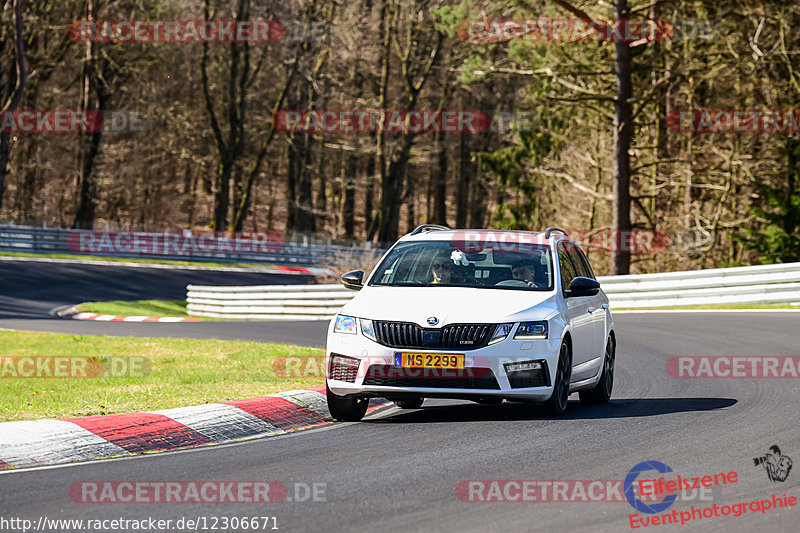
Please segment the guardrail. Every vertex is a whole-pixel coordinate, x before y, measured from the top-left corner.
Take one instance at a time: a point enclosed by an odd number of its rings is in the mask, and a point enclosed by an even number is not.
[[[800,263],[650,274],[602,277],[598,278],[613,308],[673,307],[677,306],[752,303],[800,302]],[[329,319],[356,293],[337,284],[332,285],[227,287],[189,285],[186,289],[189,315],[225,318],[288,320],[318,320]]]
[[[598,278],[612,305],[619,308],[668,307],[699,305],[766,303],[800,302],[800,263],[765,265],[664,273],[604,277]]]
[[[340,284],[332,285],[293,285],[243,286],[233,287],[188,285],[187,290],[187,307],[189,315],[222,318],[286,320],[322,320],[329,319],[348,301],[355,295],[354,291],[346,289]]]
[[[256,253],[236,250],[248,250],[258,247],[246,238],[229,238],[230,247],[221,247],[223,251],[201,251],[202,247],[195,246],[193,251],[185,248],[178,252],[179,246],[163,246],[172,253],[158,253],[136,252],[136,246],[131,246],[132,237],[127,239],[126,246],[131,252],[120,252],[118,244],[98,247],[97,251],[75,251],[75,233],[83,230],[77,230],[9,225],[0,225],[0,251],[81,255],[108,257],[140,258],[231,263],[254,263],[327,268],[337,264],[359,264],[373,256],[380,256],[385,250],[372,248],[366,243],[351,246],[311,243],[306,235],[297,235],[299,242],[281,242],[271,243]],[[164,241],[164,234],[180,235],[181,231],[164,232],[148,231],[124,232],[131,236],[139,236],[143,242],[152,242],[157,239]]]

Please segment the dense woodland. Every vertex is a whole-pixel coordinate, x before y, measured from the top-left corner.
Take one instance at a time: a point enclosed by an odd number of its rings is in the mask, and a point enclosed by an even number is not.
[[[228,0],[6,0],[0,17],[0,104],[3,110],[127,111],[147,114],[145,129],[64,134],[7,132],[0,133],[0,220],[81,228],[275,230],[360,242],[389,242],[420,223],[439,223],[457,227],[657,230],[688,237],[661,253],[615,254],[592,252],[599,273],[639,272],[800,260],[800,135],[797,131],[732,133],[676,131],[667,118],[682,110],[800,110],[800,6],[793,1],[717,0],[471,0]],[[276,20],[287,30],[282,39],[271,42],[185,43],[91,42],[70,37],[70,23],[81,20],[185,20]],[[280,110],[377,110],[484,110],[496,120],[481,132],[286,132],[272,121]],[[470,40],[464,30],[478,19],[546,19],[595,21],[644,18],[669,21],[674,29],[668,37],[635,41],[503,39],[486,22],[484,38]]]

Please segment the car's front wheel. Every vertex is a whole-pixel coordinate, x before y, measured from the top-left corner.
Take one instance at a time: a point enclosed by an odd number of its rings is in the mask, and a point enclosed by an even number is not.
[[[332,417],[337,420],[342,421],[360,421],[365,415],[370,401],[366,398],[346,398],[335,395],[326,385],[326,392],[327,404]]]
[[[424,398],[413,398],[415,399],[399,400],[394,401],[396,406],[401,409],[417,409],[421,407],[424,401]]]
[[[615,360],[615,342],[613,337],[609,336],[607,340],[602,376],[596,386],[590,390],[579,392],[580,399],[583,404],[598,404],[607,403],[610,399],[613,387]]]
[[[553,392],[550,398],[544,404],[544,409],[545,413],[551,416],[560,416],[566,411],[568,400],[570,393],[569,391],[571,378],[571,356],[570,349],[567,343],[562,343],[561,346],[557,370],[554,382]]]

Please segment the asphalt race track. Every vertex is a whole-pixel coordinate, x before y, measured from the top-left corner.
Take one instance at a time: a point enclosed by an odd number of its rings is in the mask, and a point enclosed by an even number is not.
[[[280,531],[631,531],[629,517],[635,510],[626,502],[467,502],[459,499],[455,489],[462,480],[622,480],[633,466],[645,460],[662,461],[686,478],[737,471],[738,482],[713,490],[702,500],[676,501],[667,512],[767,499],[774,495],[800,496],[800,472],[792,471],[785,482],[771,482],[763,468],[752,461],[776,445],[796,462],[800,456],[797,379],[676,379],[665,372],[666,359],[678,355],[798,356],[798,313],[748,313],[660,313],[615,315],[618,343],[615,388],[610,405],[581,407],[575,394],[565,417],[550,420],[539,415],[535,406],[506,403],[500,406],[483,406],[467,402],[428,400],[420,410],[402,411],[392,408],[372,415],[360,423],[338,424],[291,435],[217,447],[56,468],[0,473],[0,517],[101,519],[161,519],[275,516]],[[213,480],[275,480],[292,489],[294,483],[325,483],[325,501],[264,504],[76,504],[67,493],[72,483],[90,480],[140,481]],[[737,517],[706,518],[680,526],[653,526],[641,529],[664,531],[798,531],[800,507],[749,512]],[[209,333],[224,339],[236,327],[236,334],[264,341],[266,323],[202,323]],[[324,324],[304,334],[311,344],[323,345]],[[163,324],[135,324],[146,327],[151,335],[172,334],[178,329],[162,330]],[[168,326],[189,332],[194,324],[173,324]],[[61,321],[77,332],[83,324]],[[52,295],[51,301],[63,302],[66,297]],[[53,322],[42,320],[43,328],[53,328]],[[10,327],[7,318],[0,327]]]
[[[319,338],[309,334],[309,328],[302,324],[289,324],[241,322],[162,323],[154,324],[62,320],[53,317],[53,310],[87,301],[162,299],[166,300],[185,299],[187,284],[232,285],[309,284],[314,278],[305,275],[214,271],[208,270],[148,268],[144,266],[133,267],[17,261],[1,261],[0,266],[0,328],[80,334],[123,336],[151,336],[256,340],[311,345]],[[309,326],[321,326],[317,321]]]

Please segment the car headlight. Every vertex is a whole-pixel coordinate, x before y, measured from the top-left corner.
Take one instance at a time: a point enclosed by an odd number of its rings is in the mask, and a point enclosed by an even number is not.
[[[356,319],[353,317],[341,315],[337,315],[335,318],[334,331],[335,333],[356,334],[357,332],[356,323]]]
[[[496,327],[493,335],[490,339],[488,344],[491,345],[506,339],[510,333],[513,327],[513,324],[501,324]]]
[[[520,324],[514,337],[516,339],[526,340],[537,339],[547,339],[548,333],[548,321],[537,321],[535,322],[524,322]]]
[[[371,319],[365,319],[361,318],[363,319],[359,319],[361,327],[361,331],[364,336],[373,341],[377,342],[376,337],[373,326],[373,323]]]

